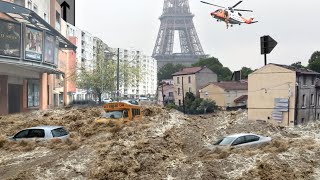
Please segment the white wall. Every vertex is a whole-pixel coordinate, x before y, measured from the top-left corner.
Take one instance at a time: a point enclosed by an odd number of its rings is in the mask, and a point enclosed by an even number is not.
[[[50,23],[50,0],[25,0],[25,7],[30,9],[36,12],[38,15],[49,23]],[[32,3],[31,4],[31,8],[28,7],[28,2]],[[44,15],[45,13],[46,15],[46,16]]]

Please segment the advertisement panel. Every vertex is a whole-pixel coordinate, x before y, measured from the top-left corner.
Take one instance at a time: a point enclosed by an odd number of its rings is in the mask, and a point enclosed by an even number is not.
[[[55,56],[56,46],[56,40],[55,36],[54,36],[50,34],[46,33],[45,36],[45,45],[44,58],[44,62],[47,63],[51,64],[55,64],[55,58],[56,54]]]
[[[26,27],[25,46],[25,59],[28,59],[38,61],[42,61],[43,39],[43,32],[40,30],[34,28],[28,27]]]
[[[13,22],[0,19],[0,56],[13,57],[17,57],[18,59],[21,55],[21,24]]]

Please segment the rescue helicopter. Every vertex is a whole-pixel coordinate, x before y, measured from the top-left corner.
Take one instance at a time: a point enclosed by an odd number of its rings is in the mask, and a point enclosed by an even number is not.
[[[254,18],[252,17],[249,19],[244,18],[240,12],[240,11],[245,12],[253,12],[252,10],[236,9],[235,9],[239,4],[243,2],[244,1],[240,1],[233,6],[231,7],[225,7],[217,5],[203,1],[199,1],[205,4],[221,8],[211,13],[211,16],[216,19],[217,19],[218,22],[224,21],[226,24],[228,30],[229,25],[229,23],[231,27],[236,24],[236,25],[240,25],[244,23],[247,24],[251,24],[256,23],[259,21],[254,21]]]

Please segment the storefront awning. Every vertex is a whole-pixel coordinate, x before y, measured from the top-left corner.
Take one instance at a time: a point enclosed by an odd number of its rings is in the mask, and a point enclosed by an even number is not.
[[[44,20],[37,14],[33,11],[19,5],[3,1],[0,1],[0,13],[4,13],[10,17],[16,20],[17,22],[24,23],[29,26],[35,27],[36,28],[40,28],[50,32],[52,34],[56,36],[59,42],[59,47],[62,49],[70,49],[75,51],[77,47],[74,45],[66,38],[59,32]]]
[[[61,74],[64,76],[65,73],[57,69],[52,66],[49,66],[37,63],[30,61],[31,62],[26,61],[20,62],[22,61],[17,61],[12,59],[2,58],[0,56],[0,72],[3,74],[12,75],[23,76],[28,77],[29,73],[31,75],[37,72],[39,77],[39,73],[57,74]]]

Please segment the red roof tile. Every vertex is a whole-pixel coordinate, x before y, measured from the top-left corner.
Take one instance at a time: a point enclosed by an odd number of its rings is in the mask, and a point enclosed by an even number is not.
[[[192,67],[190,68],[185,68],[181,71],[177,72],[173,74],[172,75],[172,76],[183,75],[194,74],[200,71],[206,67]]]

